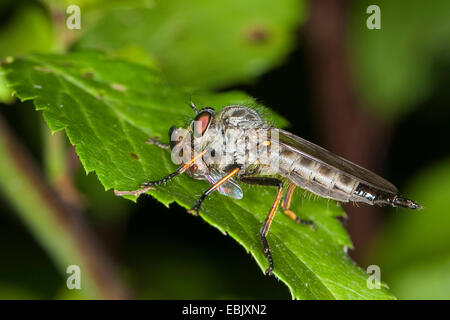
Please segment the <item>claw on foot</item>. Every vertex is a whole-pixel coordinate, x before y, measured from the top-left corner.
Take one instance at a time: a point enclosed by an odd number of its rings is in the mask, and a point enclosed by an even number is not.
[[[300,219],[302,218],[296,217],[295,221],[298,223],[302,224],[307,225],[313,230],[316,230],[317,228],[314,222],[313,221],[305,220]]]
[[[304,220],[300,218],[292,211],[288,209],[283,209],[283,212],[293,220],[297,223],[303,224],[305,225],[309,225],[312,230],[316,230],[317,229],[313,221],[305,220]]]
[[[272,267],[270,267],[265,270],[265,275],[269,276],[273,275],[273,271]]]
[[[187,212],[195,216],[198,216],[199,215],[198,210],[199,209],[193,208],[192,208],[187,211]]]

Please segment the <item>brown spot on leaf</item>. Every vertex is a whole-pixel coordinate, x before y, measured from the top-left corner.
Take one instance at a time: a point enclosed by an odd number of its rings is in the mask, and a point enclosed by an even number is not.
[[[139,156],[134,153],[129,154],[132,155],[130,156],[137,160],[139,160]]]
[[[84,71],[82,75],[84,78],[93,79],[94,77],[94,73],[91,71],[88,70]]]
[[[102,91],[98,91],[97,95],[97,99],[101,100],[105,99],[104,98],[105,93]]]
[[[269,41],[269,35],[270,37],[269,31],[266,27],[262,26],[254,26],[250,28],[249,28],[245,34],[246,34],[246,39],[250,42],[256,44],[263,44]]]

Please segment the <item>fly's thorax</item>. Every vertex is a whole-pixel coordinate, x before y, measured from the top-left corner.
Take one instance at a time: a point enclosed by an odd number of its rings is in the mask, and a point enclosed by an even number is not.
[[[269,164],[267,146],[271,136],[270,132],[271,128],[259,115],[256,111],[250,108],[242,106],[228,106],[223,109],[219,116],[214,118],[209,125],[206,131],[200,135],[193,135],[195,152],[206,151],[204,157],[206,163],[210,166],[215,166],[220,170],[224,170],[231,166],[239,166],[244,171],[249,165],[253,165],[261,163]]]
[[[239,166],[244,172],[249,166],[262,165],[269,165],[271,153],[273,154],[273,148],[271,147],[270,136],[270,131],[258,128],[240,128],[223,126],[222,134],[221,136],[217,135],[208,146],[208,149],[214,150],[215,157],[211,163],[218,166],[220,169],[224,169],[230,166]],[[275,142],[273,145],[277,145]]]
[[[178,129],[172,132],[171,142],[175,142],[172,151],[172,161],[177,164],[186,164],[196,155],[203,153],[201,160],[197,159],[195,164],[199,174],[192,173],[192,176],[205,175],[208,167],[213,166],[219,170],[223,171],[232,166],[239,166],[244,173],[251,166],[274,167],[278,160],[278,131],[270,127],[259,115],[255,110],[242,106],[229,106],[224,108],[218,117],[209,110],[199,112],[196,119],[192,121],[187,129]]]
[[[222,123],[225,128],[231,128],[254,129],[264,129],[269,130],[270,126],[266,122],[259,114],[256,110],[245,106],[235,105],[224,107],[221,112],[218,120]]]

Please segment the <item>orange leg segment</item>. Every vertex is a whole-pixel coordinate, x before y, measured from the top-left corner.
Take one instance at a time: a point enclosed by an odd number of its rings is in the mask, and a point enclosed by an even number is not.
[[[209,194],[210,194],[218,188],[224,183],[230,179],[240,171],[240,168],[235,168],[222,178],[216,183],[204,192],[197,201],[193,208],[191,208],[188,212],[197,216],[199,210],[202,203]]]
[[[309,225],[311,226],[311,228],[315,229],[315,224],[311,221],[303,220],[298,217],[290,208],[292,198],[296,185],[292,183],[290,183],[288,187],[284,198],[281,206],[283,210],[284,214],[285,214],[290,218],[296,222],[299,223]]]
[[[283,182],[279,180],[274,178],[264,177],[241,177],[240,181],[250,184],[266,186],[277,186],[278,188],[277,193],[270,210],[261,228],[259,233],[263,247],[264,253],[269,263],[269,267],[266,269],[265,274],[267,275],[271,275],[274,267],[273,260],[269,246],[266,238],[269,232],[272,221],[281,201],[283,188]]]

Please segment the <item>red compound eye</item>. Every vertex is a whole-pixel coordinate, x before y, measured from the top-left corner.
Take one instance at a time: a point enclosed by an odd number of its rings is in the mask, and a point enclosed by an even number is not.
[[[202,112],[197,116],[195,124],[195,134],[198,136],[203,135],[206,130],[207,129],[211,118],[211,114],[208,112]]]

